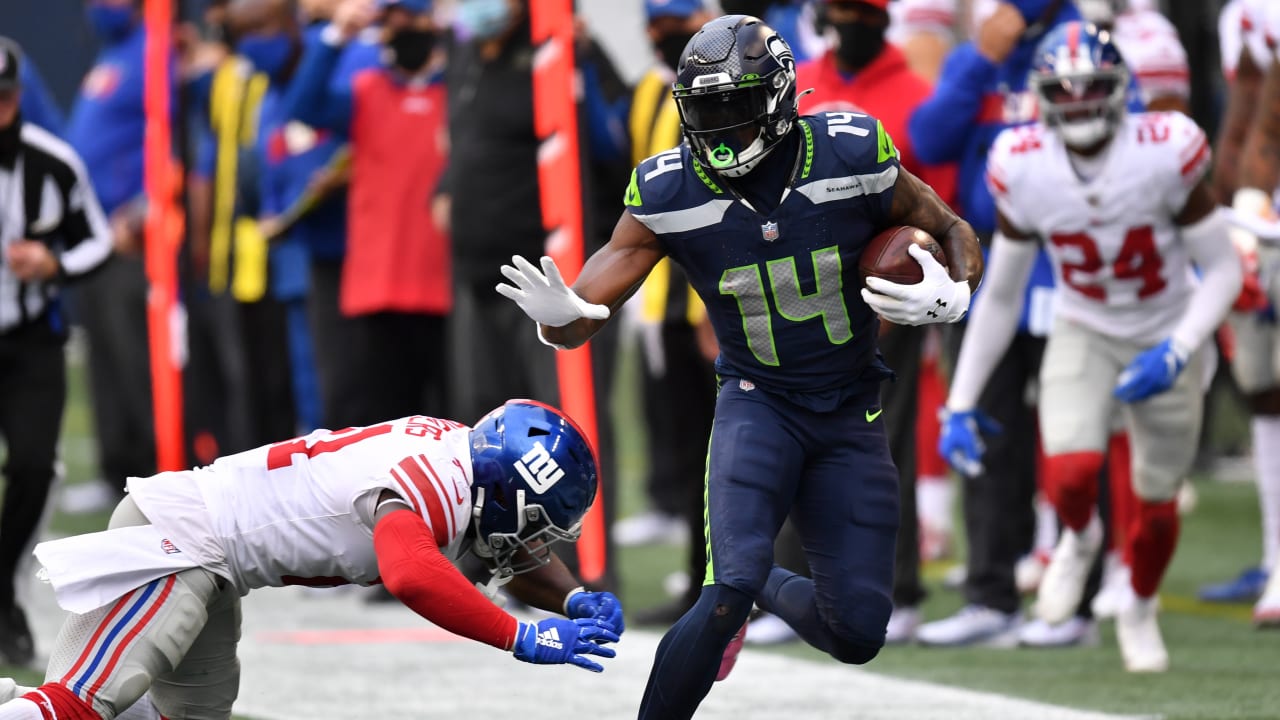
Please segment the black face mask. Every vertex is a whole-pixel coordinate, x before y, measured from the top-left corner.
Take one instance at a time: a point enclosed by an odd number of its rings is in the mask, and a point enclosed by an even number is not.
[[[663,37],[655,43],[656,50],[667,66],[672,70],[676,70],[682,53],[694,34],[679,33]]]
[[[416,73],[425,65],[435,44],[436,38],[434,33],[428,31],[415,29],[403,29],[398,31],[389,39],[387,46],[391,53],[391,61],[397,67],[410,73]]]
[[[839,44],[836,50],[837,57],[854,71],[861,70],[881,53],[885,45],[885,29],[859,22],[832,24],[839,37]]]

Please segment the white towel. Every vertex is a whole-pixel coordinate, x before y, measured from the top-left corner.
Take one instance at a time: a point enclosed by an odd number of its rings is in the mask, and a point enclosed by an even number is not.
[[[82,614],[106,605],[135,589],[164,576],[199,566],[195,558],[175,545],[153,525],[142,525],[118,528],[40,543],[34,548],[34,554],[43,566],[41,577],[52,584],[59,606],[68,611]]]

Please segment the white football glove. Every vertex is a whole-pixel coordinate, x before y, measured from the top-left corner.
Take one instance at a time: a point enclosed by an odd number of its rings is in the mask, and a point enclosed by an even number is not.
[[[550,327],[561,327],[581,318],[600,320],[610,317],[610,309],[604,305],[588,303],[566,285],[552,258],[545,256],[541,258],[541,271],[521,256],[513,256],[511,265],[503,265],[500,272],[515,285],[500,283],[494,287],[498,293],[514,301],[534,321]]]
[[[968,282],[952,280],[947,270],[924,248],[914,244],[907,250],[923,269],[923,280],[915,284],[901,284],[869,276],[861,293],[866,304],[888,321],[901,325],[917,325],[955,322],[963,318],[969,307],[970,291]]]

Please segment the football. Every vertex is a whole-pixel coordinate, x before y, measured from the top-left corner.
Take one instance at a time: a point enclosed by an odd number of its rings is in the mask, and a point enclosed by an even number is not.
[[[909,226],[895,226],[885,230],[873,238],[863,251],[859,261],[859,269],[864,285],[867,277],[878,277],[898,284],[914,284],[923,281],[923,270],[919,263],[909,254],[908,249],[911,244],[917,244],[929,251],[944,267],[947,261],[941,245],[928,233],[921,229]]]

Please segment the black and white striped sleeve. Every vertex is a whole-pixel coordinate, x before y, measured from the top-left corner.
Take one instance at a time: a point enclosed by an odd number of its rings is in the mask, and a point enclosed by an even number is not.
[[[24,189],[28,200],[39,198],[37,205],[28,204],[28,213],[36,212],[28,221],[28,228],[35,232],[31,238],[44,240],[58,257],[60,278],[71,279],[92,272],[108,258],[113,249],[112,231],[94,191],[90,177],[81,158],[67,142],[27,122],[22,129],[22,138],[25,148],[25,183],[32,186]]]
[[[94,270],[106,260],[112,251],[113,244],[110,226],[93,189],[84,166],[79,157],[72,154],[67,163],[72,173],[72,182],[67,191],[67,208],[60,234],[64,240],[65,247],[59,259],[62,274],[71,279]]]

